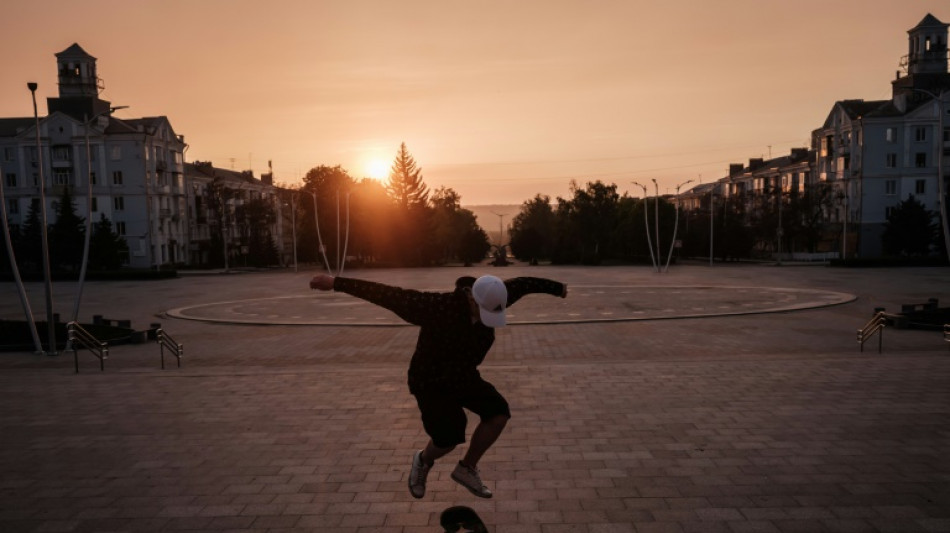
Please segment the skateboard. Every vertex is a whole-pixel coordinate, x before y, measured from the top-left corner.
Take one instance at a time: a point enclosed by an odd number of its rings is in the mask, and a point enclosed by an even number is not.
[[[475,511],[469,507],[461,506],[454,506],[446,509],[440,514],[440,523],[445,533],[455,533],[460,531],[472,533],[488,533],[488,530],[484,523]]]

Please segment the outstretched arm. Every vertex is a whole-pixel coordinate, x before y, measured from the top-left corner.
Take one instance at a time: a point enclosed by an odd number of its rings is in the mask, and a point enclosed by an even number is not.
[[[567,285],[563,283],[543,278],[529,277],[518,277],[505,280],[505,284],[508,292],[507,306],[511,306],[522,297],[528,294],[537,293],[547,294],[564,298],[566,298],[568,292]]]
[[[418,325],[447,318],[445,313],[447,294],[425,292],[409,289],[405,289],[384,284],[350,278],[337,277],[321,274],[312,278],[310,282],[311,289],[327,291],[332,290],[343,292],[362,299],[391,311],[407,322]]]

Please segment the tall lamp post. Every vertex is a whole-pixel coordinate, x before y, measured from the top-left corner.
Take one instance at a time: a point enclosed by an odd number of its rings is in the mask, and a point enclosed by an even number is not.
[[[950,260],[950,227],[948,227],[948,219],[946,203],[946,193],[944,185],[943,165],[944,153],[944,119],[945,109],[943,99],[945,91],[941,91],[939,95],[927,90],[916,88],[912,88],[912,90],[926,94],[932,97],[937,102],[938,124],[938,130],[935,136],[937,148],[937,172],[938,204],[941,220],[942,231],[946,254]]]
[[[656,242],[657,272],[660,272],[661,248],[659,232],[659,199],[658,184],[656,179],[651,179],[655,187],[655,230]]]
[[[56,351],[56,343],[51,281],[46,202],[45,189],[45,179],[43,169],[43,157],[37,106],[35,92],[39,85],[35,82],[28,82],[28,88],[31,92],[34,115],[39,185],[41,214],[41,234],[46,310],[47,319],[48,349],[46,355],[54,356],[59,354]]]
[[[317,200],[315,192],[308,191],[302,188],[298,190],[311,196],[313,204],[315,227],[318,240],[318,251],[322,256],[329,275],[333,275],[326,255],[326,249],[323,243],[319,225],[317,206]]]
[[[652,262],[655,272],[659,272],[659,258],[654,256],[653,244],[652,244],[649,230],[647,209],[648,205],[647,192],[647,187],[637,182],[631,182],[635,185],[639,186],[643,191],[644,198],[643,202],[644,208],[644,212],[645,230],[648,243],[648,248],[650,252]]]
[[[128,106],[113,106],[107,111],[99,113],[88,119],[84,120],[84,135],[87,169],[87,185],[86,218],[83,253],[80,273],[78,283],[77,293],[71,318],[72,321],[77,321],[86,273],[87,269],[92,229],[92,194],[93,190],[91,150],[89,135],[89,128],[93,121],[104,115],[110,114],[115,111],[128,108]]]
[[[4,195],[4,185],[3,180],[0,180],[0,222],[4,236],[5,244],[10,264],[25,317],[27,323],[34,342],[35,352],[38,355],[43,353],[42,344],[39,338],[28,297],[19,270],[15,256],[15,252],[11,240],[6,208],[7,208],[6,199]]]
[[[296,201],[296,196],[292,196],[290,204],[291,209],[292,229],[293,256],[294,270],[295,273],[298,272],[297,241],[296,236],[296,211],[295,207]]]
[[[676,237],[678,228],[678,223],[679,199],[678,195],[681,188],[682,187],[692,182],[691,179],[676,186],[676,193],[677,197],[675,209],[675,214],[674,229],[667,261],[664,270],[664,272],[668,271],[669,266],[676,241]]]
[[[714,205],[715,193],[710,189],[710,200],[709,204],[710,214],[710,241],[709,262],[709,266],[712,267],[713,265],[714,249]]]

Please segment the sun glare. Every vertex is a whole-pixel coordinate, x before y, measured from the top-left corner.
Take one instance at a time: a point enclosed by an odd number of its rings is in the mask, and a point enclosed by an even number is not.
[[[383,180],[388,176],[389,170],[387,164],[383,161],[379,159],[373,159],[366,164],[365,169],[368,176],[374,179]]]

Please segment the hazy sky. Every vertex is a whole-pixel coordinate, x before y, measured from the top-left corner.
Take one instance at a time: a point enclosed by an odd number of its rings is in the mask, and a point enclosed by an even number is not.
[[[45,98],[57,95],[55,54],[76,42],[97,59],[98,73],[105,83],[102,99],[131,107],[116,114],[125,119],[164,114],[189,145],[186,160],[209,160],[220,167],[263,172],[271,159],[278,183],[296,183],[312,166],[340,165],[356,177],[370,176],[374,164],[388,169],[401,142],[406,142],[430,187],[449,186],[461,195],[463,205],[524,202],[538,193],[567,197],[571,178],[581,184],[600,179],[636,196],[643,193],[630,182],[658,179],[661,194],[688,180],[708,182],[726,175],[729,163],[785,154],[794,146],[807,146],[810,132],[821,124],[837,99],[887,99],[901,57],[907,54],[907,32],[929,13],[950,23],[950,2],[915,0],[478,1],[158,0],[31,0],[6,3],[0,24],[5,50],[0,56],[0,117],[33,115],[26,81],[39,82],[40,112],[45,115]]]

